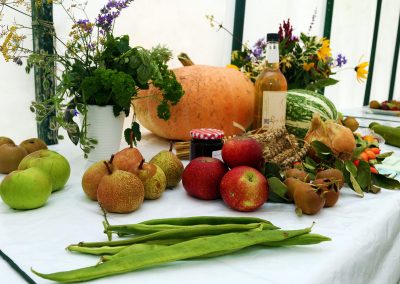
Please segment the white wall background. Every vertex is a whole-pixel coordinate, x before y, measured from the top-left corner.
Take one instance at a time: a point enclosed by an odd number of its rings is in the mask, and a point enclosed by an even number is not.
[[[149,48],[157,44],[163,44],[172,49],[175,56],[181,52],[187,52],[196,63],[223,66],[229,63],[232,38],[226,32],[211,28],[205,16],[211,14],[227,28],[232,31],[235,0],[204,0],[200,1],[188,0],[135,0],[118,20],[115,28],[116,34],[130,34],[131,45],[139,45]],[[275,2],[263,0],[248,0],[246,8],[244,34],[244,41],[251,44],[271,31],[277,31],[279,24],[285,19],[290,18],[295,29],[293,33],[307,32],[315,9],[318,13],[311,33],[322,37],[326,0],[283,0]],[[33,114],[29,110],[30,103],[34,98],[34,87],[32,75],[27,75],[23,68],[0,58],[0,136],[8,136],[14,139],[17,143],[24,139],[36,136],[36,125]],[[331,41],[333,54],[342,53],[346,55],[349,61],[347,66],[356,66],[363,55],[363,60],[369,60],[376,6],[376,0],[335,0]],[[371,95],[371,99],[383,100],[387,98],[389,86],[400,6],[400,0],[384,0],[382,7],[382,12]],[[327,89],[325,94],[341,109],[362,105],[366,84],[357,83],[354,71],[348,70],[337,73],[336,78],[340,80],[338,84]],[[54,14],[56,30],[59,36],[65,39],[72,23],[62,10],[56,7]],[[100,8],[105,4],[106,0],[90,0],[86,11],[90,19],[95,18]],[[400,99],[400,62],[398,65],[394,97]],[[19,20],[23,18],[8,10],[5,18]],[[170,62],[170,67],[177,67],[181,64],[176,59]],[[67,6],[70,1],[65,0]]]

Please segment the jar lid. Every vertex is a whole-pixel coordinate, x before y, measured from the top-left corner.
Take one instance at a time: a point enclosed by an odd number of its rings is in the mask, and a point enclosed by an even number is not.
[[[224,132],[221,130],[209,128],[202,128],[198,129],[194,129],[190,131],[190,135],[192,138],[199,139],[209,140],[222,139],[224,136]]]

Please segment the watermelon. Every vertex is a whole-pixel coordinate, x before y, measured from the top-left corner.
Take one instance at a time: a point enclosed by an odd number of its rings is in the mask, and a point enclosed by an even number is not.
[[[305,136],[311,124],[311,120],[313,113],[318,112],[323,120],[338,120],[338,113],[334,105],[327,97],[315,92],[302,89],[295,89],[293,90],[288,90],[287,95],[286,118],[286,127],[288,132],[295,135],[298,138],[303,139]]]

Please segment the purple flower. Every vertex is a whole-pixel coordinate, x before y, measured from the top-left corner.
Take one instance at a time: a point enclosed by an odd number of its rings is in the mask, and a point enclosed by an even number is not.
[[[102,33],[111,31],[114,22],[116,18],[120,15],[120,11],[123,9],[128,7],[128,5],[134,0],[119,0],[121,1],[113,0],[109,0],[107,4],[100,10],[100,13],[96,19],[96,26],[100,27],[103,31],[104,32]]]
[[[75,109],[70,109],[70,113],[71,113],[73,117],[78,116],[80,113]]]
[[[77,21],[77,25],[83,30],[87,32],[91,33],[93,29],[93,25],[91,24],[89,20],[85,19],[81,19]]]
[[[337,66],[341,67],[347,63],[347,60],[345,56],[339,53],[337,56],[336,60]]]
[[[250,50],[252,56],[253,56],[257,59],[259,59],[263,53],[266,46],[266,42],[265,38],[259,38],[261,39],[257,40],[253,47],[254,48]]]
[[[88,50],[93,50],[91,51],[95,50],[96,46],[94,43],[89,43],[87,46]]]

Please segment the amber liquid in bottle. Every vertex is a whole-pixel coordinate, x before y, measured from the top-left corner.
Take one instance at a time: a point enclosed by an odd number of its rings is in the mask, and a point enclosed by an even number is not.
[[[274,128],[278,128],[284,125],[286,114],[286,102],[287,82],[279,67],[279,49],[277,39],[276,41],[267,41],[267,60],[266,67],[258,77],[255,83],[255,103],[253,125],[253,129],[259,128],[266,124],[267,124]],[[272,121],[268,118],[265,117],[265,114],[272,114]],[[264,119],[263,116],[263,111],[264,112]]]

